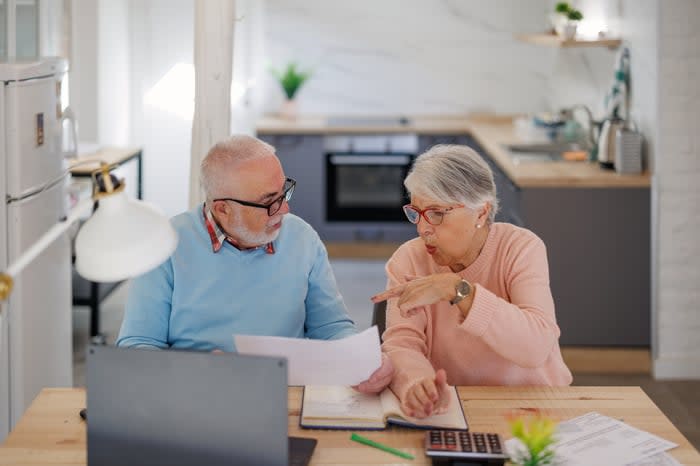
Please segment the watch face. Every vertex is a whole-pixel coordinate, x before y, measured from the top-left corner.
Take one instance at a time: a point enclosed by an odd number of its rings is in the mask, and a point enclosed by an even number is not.
[[[461,280],[456,287],[456,296],[449,302],[453,305],[456,304],[465,298],[470,295],[471,288],[470,284],[465,280]]]
[[[458,286],[458,293],[464,297],[468,296],[471,290],[471,286],[469,284],[466,280],[462,280]]]

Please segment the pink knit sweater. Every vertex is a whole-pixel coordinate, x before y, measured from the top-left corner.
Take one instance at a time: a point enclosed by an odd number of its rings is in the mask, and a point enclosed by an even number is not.
[[[474,285],[474,301],[467,317],[463,322],[459,308],[444,301],[430,306],[408,318],[401,317],[394,298],[389,300],[387,312],[387,329],[383,336],[383,350],[392,358],[396,371],[391,387],[402,400],[409,387],[419,379],[434,375],[436,369],[446,369],[449,385],[530,385],[565,386],[571,383],[572,377],[562,358],[558,343],[560,332],[556,322],[553,299],[551,294],[545,245],[536,235],[528,230],[504,223],[493,223],[478,259],[458,274]],[[388,288],[403,283],[406,276],[421,276],[450,271],[448,267],[438,266],[427,252],[422,239],[416,238],[403,244],[387,262]]]

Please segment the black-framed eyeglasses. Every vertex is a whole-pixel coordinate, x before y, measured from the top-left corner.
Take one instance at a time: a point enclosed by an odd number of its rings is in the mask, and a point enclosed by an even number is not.
[[[465,207],[461,204],[444,208],[431,207],[421,210],[411,204],[403,205],[403,210],[410,223],[417,224],[420,222],[420,218],[423,217],[431,225],[436,226],[442,224],[445,214],[456,208]]]
[[[282,195],[267,204],[262,204],[230,198],[217,198],[212,201],[231,201],[246,206],[266,209],[269,217],[275,215],[281,208],[284,202],[288,202],[291,198],[296,185],[296,181],[290,178],[286,178]]]

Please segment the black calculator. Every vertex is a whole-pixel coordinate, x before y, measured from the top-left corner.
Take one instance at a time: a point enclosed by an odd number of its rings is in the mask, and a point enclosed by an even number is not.
[[[433,464],[450,464],[501,465],[509,458],[504,450],[502,439],[498,433],[491,433],[475,432],[452,430],[431,430],[426,432],[425,449],[426,455],[433,458]]]

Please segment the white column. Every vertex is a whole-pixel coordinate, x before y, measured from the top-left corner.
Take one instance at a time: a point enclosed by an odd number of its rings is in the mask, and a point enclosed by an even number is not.
[[[190,173],[190,189],[189,204],[191,208],[204,200],[199,181],[199,165],[209,149],[217,142],[229,136],[231,116],[231,89],[235,0],[208,0],[195,2],[195,49],[194,53],[195,71],[195,108],[192,129],[192,139]]]
[[[699,71],[700,35],[694,19],[700,15],[700,2],[693,0],[680,0],[672,2],[659,2],[659,29],[658,112],[659,130],[653,187],[656,236],[655,243],[655,346],[653,366],[655,379],[700,379],[700,288],[700,242],[697,238],[700,231],[700,194],[697,181],[700,177],[700,84],[697,79]]]

